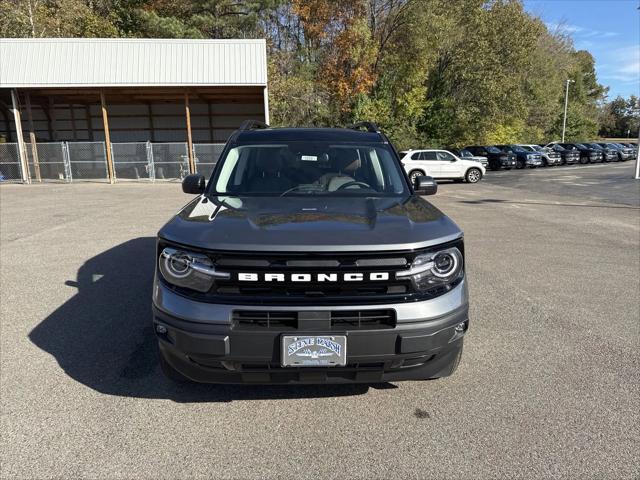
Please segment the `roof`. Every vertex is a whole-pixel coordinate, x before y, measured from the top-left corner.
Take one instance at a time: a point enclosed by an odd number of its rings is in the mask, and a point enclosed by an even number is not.
[[[266,44],[264,39],[248,40],[120,39],[9,39],[0,39],[0,88],[41,87],[115,87],[138,86],[231,86],[257,85],[262,86],[267,85]]]
[[[232,140],[236,142],[245,142],[249,143],[258,142],[319,141],[354,143],[360,142],[369,143],[381,143],[386,142],[386,138],[379,133],[367,132],[344,128],[268,128],[266,129],[238,130]]]

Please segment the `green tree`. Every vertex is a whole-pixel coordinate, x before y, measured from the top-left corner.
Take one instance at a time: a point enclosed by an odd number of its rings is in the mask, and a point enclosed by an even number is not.
[[[640,99],[633,94],[627,99],[619,96],[602,106],[600,117],[600,128],[599,135],[603,137],[615,137],[622,138],[631,136],[636,138],[640,124]]]

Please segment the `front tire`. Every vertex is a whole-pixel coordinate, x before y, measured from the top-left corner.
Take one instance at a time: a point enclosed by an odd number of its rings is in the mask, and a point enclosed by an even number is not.
[[[466,171],[465,179],[467,183],[476,183],[480,181],[482,177],[482,173],[480,169],[476,168],[471,168]]]
[[[425,172],[421,170],[414,170],[410,172],[409,177],[410,180],[412,185],[415,185],[415,180],[416,182],[417,177],[421,176],[425,176]]]
[[[517,160],[516,164],[516,168],[519,169],[523,169],[525,168],[525,164],[524,161],[521,160]]]

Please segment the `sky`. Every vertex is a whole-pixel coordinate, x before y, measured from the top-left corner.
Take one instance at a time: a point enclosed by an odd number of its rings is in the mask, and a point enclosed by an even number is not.
[[[596,69],[599,82],[610,88],[608,96],[612,99],[619,95],[626,97],[633,95],[640,96],[640,9],[640,0],[524,0],[525,8],[531,13],[541,18],[552,31],[559,26],[572,35],[576,49],[590,50],[596,61]]]

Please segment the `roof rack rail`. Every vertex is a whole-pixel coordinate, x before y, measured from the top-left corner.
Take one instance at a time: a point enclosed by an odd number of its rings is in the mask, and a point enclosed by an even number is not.
[[[239,130],[244,131],[249,130],[260,129],[264,129],[269,128],[269,125],[264,122],[256,120],[246,120],[241,123]]]
[[[368,132],[375,133],[381,133],[381,132],[379,128],[375,123],[367,121],[361,121],[347,126],[348,129],[359,130],[363,129],[364,127]]]

